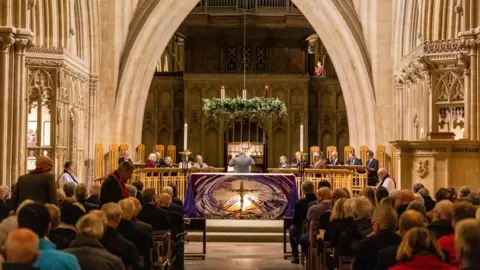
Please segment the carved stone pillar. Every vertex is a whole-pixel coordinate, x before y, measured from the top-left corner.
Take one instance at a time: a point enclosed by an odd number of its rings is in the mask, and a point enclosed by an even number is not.
[[[0,46],[1,50],[0,59],[0,138],[4,147],[0,151],[0,177],[4,184],[10,184],[15,181],[20,175],[25,173],[26,163],[26,125],[27,121],[26,106],[26,93],[25,82],[26,78],[24,54],[28,45],[31,44],[32,34],[30,30],[11,27],[0,27]]]
[[[93,185],[94,173],[94,167],[95,145],[96,140],[95,135],[96,126],[95,115],[97,113],[98,99],[98,75],[90,75],[89,94],[89,110],[88,115],[89,113],[88,134],[88,146],[86,161],[87,159],[86,166],[86,182],[88,186]]]
[[[470,94],[471,92],[470,101],[470,109],[471,107],[470,116],[470,131],[471,129],[470,135],[470,139],[475,140],[479,139],[480,130],[480,126],[478,122],[480,118],[478,115],[480,102],[478,100],[478,80],[477,82],[478,77],[477,70],[478,70],[477,63],[477,45],[475,39],[469,40],[470,54],[469,53],[471,66],[470,70],[471,74],[470,79]]]

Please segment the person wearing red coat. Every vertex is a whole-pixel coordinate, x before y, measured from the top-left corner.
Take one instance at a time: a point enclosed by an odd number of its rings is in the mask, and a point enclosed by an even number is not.
[[[440,248],[436,239],[432,232],[425,228],[417,227],[408,231],[403,239],[397,252],[397,261],[400,263],[388,269],[391,270],[425,270],[429,269],[444,270],[455,270],[458,269],[444,262],[445,260],[445,256]]]
[[[156,168],[156,164],[157,158],[156,154],[152,153],[151,153],[148,158],[148,160],[145,167],[148,168]]]

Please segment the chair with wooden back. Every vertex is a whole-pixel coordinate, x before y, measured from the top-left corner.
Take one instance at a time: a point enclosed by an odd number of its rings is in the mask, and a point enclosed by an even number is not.
[[[159,155],[159,156],[156,157],[159,159],[164,159],[165,155],[165,146],[160,144],[156,145],[155,144],[154,152],[157,153],[158,151]]]
[[[345,164],[347,164],[348,160],[349,153],[350,154],[355,152],[353,147],[351,146],[345,146],[344,149],[344,154]]]
[[[109,174],[113,172],[118,168],[119,154],[119,148],[118,144],[112,144],[110,145],[109,158],[109,166],[107,174]]]
[[[153,261],[152,265],[154,268],[162,265],[166,262],[170,262],[172,257],[171,256],[171,231],[155,230],[153,233],[153,249],[150,257]]]
[[[310,161],[310,165],[313,165],[313,160],[314,160],[313,158],[314,152],[318,152],[320,151],[320,147],[318,146],[311,146],[309,150],[310,157],[309,155]]]
[[[102,143],[97,143],[96,145],[95,143],[95,148],[94,167],[94,179],[99,179],[104,177],[105,175],[104,171],[105,165],[104,152],[104,148]]]
[[[168,145],[167,148],[167,156],[170,156],[172,159],[173,163],[177,163],[176,154],[176,146],[174,145]]]
[[[330,259],[333,252],[333,247],[331,246],[331,242],[327,241],[324,241],[323,244],[322,261],[323,261],[322,268],[318,268],[321,270],[325,270],[330,269],[329,264],[329,262],[334,262]],[[330,268],[333,268],[333,265],[331,265],[332,267]]]
[[[368,160],[368,156],[367,153],[369,150],[368,146],[367,146],[363,145],[365,146],[360,146],[360,158],[362,162],[363,165],[365,165]]]
[[[143,144],[139,144],[136,149],[135,162],[138,162],[144,164],[145,162],[145,145]]]
[[[376,158],[379,162],[379,168],[387,168],[386,159],[387,154],[386,153],[386,147],[382,145],[378,145],[376,148],[376,154],[375,152]]]
[[[332,154],[333,152],[337,152],[337,147],[335,146],[328,146],[326,150],[327,151],[326,156],[327,154],[327,158],[330,162],[332,159]]]

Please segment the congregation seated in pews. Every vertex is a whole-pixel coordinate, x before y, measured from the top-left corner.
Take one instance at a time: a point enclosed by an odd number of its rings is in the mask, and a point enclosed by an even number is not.
[[[422,184],[416,184],[412,190],[393,190],[389,193],[385,187],[380,186],[375,190],[371,187],[365,187],[358,196],[353,197],[343,189],[331,189],[328,182],[323,182],[315,193],[313,182],[307,180],[301,185],[304,197],[296,203],[290,231],[290,241],[293,259],[292,263],[297,264],[302,262],[299,250],[299,245],[304,256],[307,269],[386,269],[400,270],[409,269],[460,269],[478,269],[480,262],[477,251],[471,249],[480,239],[480,210],[477,212],[480,201],[479,193],[470,191],[466,186],[457,194],[454,189],[440,188],[435,195],[435,201],[430,197],[427,189]]]
[[[176,240],[175,236],[184,231],[182,202],[176,198],[176,187],[166,186],[157,192],[152,189],[143,189],[143,185],[134,182],[135,186],[126,183],[134,169],[133,164],[127,161],[120,164],[118,170],[111,174],[101,187],[96,185],[91,188],[88,197],[86,185],[66,182],[61,189],[55,190],[55,183],[51,169],[51,161],[47,158],[38,158],[36,173],[27,175],[29,179],[45,182],[50,188],[38,189],[35,185],[27,186],[22,177],[11,201],[6,186],[0,186],[0,201],[6,205],[7,200],[10,206],[2,214],[0,225],[0,249],[8,252],[0,252],[0,260],[4,261],[5,269],[25,269],[16,267],[33,267],[37,269],[148,269],[158,268],[161,263],[172,260],[172,256],[176,255],[177,261],[176,269],[183,269],[183,247],[167,252]],[[24,254],[31,252],[23,261],[15,261],[14,252],[18,253],[21,247]],[[163,237],[161,243],[155,240],[159,235]],[[160,243],[166,246],[163,250],[157,248]],[[18,243],[19,239],[29,239]],[[139,195],[143,201],[138,200]]]

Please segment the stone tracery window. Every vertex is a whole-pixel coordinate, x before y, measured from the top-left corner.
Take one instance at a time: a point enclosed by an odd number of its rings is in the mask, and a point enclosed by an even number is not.
[[[438,132],[454,132],[458,140],[461,136],[464,125],[465,112],[464,109],[464,94],[463,75],[452,71],[437,73],[437,78],[435,86],[435,110],[438,117],[437,121],[438,125]]]
[[[44,70],[37,70],[31,80],[28,94],[28,111],[27,146],[32,147],[51,146],[51,106],[53,91],[53,83],[50,73]]]

